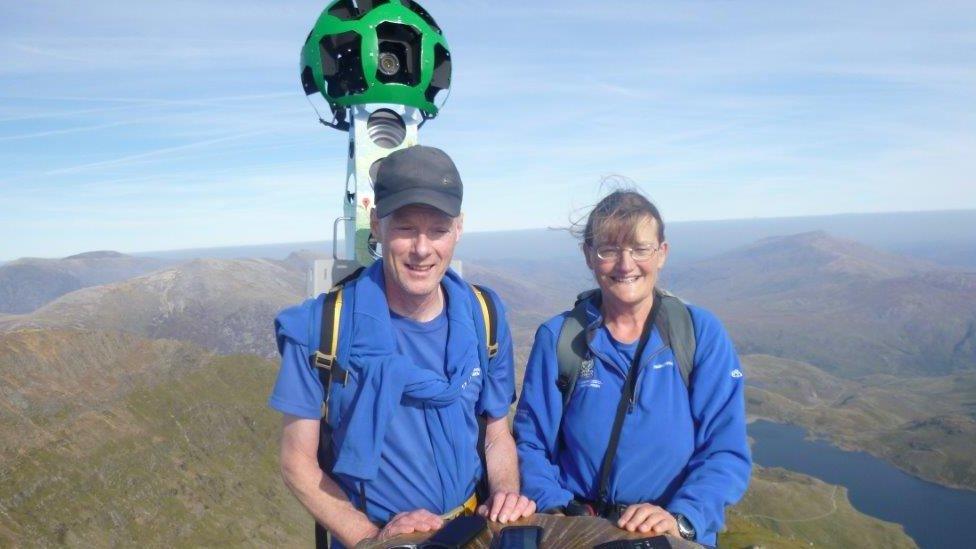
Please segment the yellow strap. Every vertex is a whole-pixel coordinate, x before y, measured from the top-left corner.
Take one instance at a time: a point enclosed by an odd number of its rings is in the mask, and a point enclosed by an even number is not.
[[[460,516],[469,516],[475,513],[478,503],[476,495],[472,494],[473,495],[461,505],[440,516],[443,520],[448,521]]]
[[[476,495],[472,493],[472,496],[463,504],[463,508],[470,514],[474,514],[476,510],[478,503]]]
[[[486,298],[478,288],[472,285],[472,289],[478,300],[484,320],[485,328],[485,338],[486,346],[490,345],[491,323],[488,306],[486,300]]]
[[[343,288],[339,288],[338,291],[335,302],[333,319],[331,347],[329,351],[334,360],[337,355],[337,349],[343,299]]]
[[[329,381],[329,386],[324,387],[325,395],[323,406],[323,421],[328,421],[329,417],[329,405],[331,393],[331,386],[334,381],[335,371],[330,367],[336,363],[339,328],[342,306],[342,287],[336,289],[337,293],[334,308],[331,345],[330,346],[328,359],[330,360],[329,368],[330,372]]]

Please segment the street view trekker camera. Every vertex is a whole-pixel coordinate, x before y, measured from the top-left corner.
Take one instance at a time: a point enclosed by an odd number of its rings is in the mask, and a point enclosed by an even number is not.
[[[322,124],[349,133],[349,142],[344,213],[333,225],[333,260],[316,263],[309,288],[315,296],[358,266],[371,264],[380,254],[370,232],[369,216],[373,203],[373,179],[382,160],[393,151],[418,144],[418,129],[439,112],[436,102],[448,93],[451,77],[451,59],[448,46],[441,29],[427,11],[413,0],[335,0],[324,9],[305,41],[300,58],[301,82],[306,96],[321,94],[331,110],[331,122],[320,118]],[[340,259],[337,249],[339,223],[344,225],[345,250]]]

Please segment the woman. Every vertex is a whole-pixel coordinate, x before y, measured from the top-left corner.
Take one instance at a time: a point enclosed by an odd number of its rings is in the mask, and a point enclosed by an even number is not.
[[[568,514],[597,514],[613,520],[621,528],[650,535],[670,534],[713,546],[723,524],[725,506],[739,500],[747,486],[752,463],[746,438],[742,372],[731,342],[719,321],[704,309],[671,301],[691,322],[685,334],[694,348],[692,365],[680,365],[674,350],[682,344],[672,329],[662,329],[662,314],[673,315],[667,322],[678,324],[674,306],[654,288],[668,253],[663,221],[656,207],[639,192],[615,191],[601,200],[589,214],[581,235],[584,255],[599,288],[582,298],[575,309],[552,318],[537,330],[515,419],[515,426],[524,494],[536,501],[539,509]],[[582,335],[576,381],[567,389],[556,354],[566,358],[565,349],[556,351],[561,332],[577,318]],[[615,450],[611,444],[615,421],[620,422]],[[682,367],[690,368],[687,385],[682,376]],[[565,407],[560,384],[568,391]]]

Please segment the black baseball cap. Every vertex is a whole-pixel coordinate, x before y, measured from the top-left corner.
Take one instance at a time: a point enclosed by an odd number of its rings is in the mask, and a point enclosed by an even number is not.
[[[463,186],[456,165],[445,152],[435,147],[418,145],[395,151],[383,159],[378,169],[374,183],[375,201],[378,217],[385,217],[401,207],[411,204],[422,204],[431,206],[453,217],[460,215],[463,192]]]

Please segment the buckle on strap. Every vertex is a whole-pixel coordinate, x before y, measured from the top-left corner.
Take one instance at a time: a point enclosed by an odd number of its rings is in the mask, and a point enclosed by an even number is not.
[[[334,381],[340,381],[343,386],[347,384],[348,372],[340,367],[336,361],[336,355],[329,355],[317,350],[313,356],[313,365],[330,373],[330,383]]]
[[[494,358],[498,351],[498,344],[496,343],[488,346],[488,357],[489,359]]]
[[[332,367],[335,363],[336,355],[328,355],[319,351],[314,352],[313,360],[314,366],[320,368],[331,371]]]

